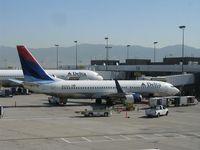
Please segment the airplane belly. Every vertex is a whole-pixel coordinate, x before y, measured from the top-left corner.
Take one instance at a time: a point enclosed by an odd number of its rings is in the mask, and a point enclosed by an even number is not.
[[[69,98],[74,98],[76,99],[81,98],[85,99],[90,98],[88,99],[93,98],[91,99],[95,98],[93,99],[97,98],[100,98],[105,95],[109,94],[108,90],[107,92],[103,91],[104,92],[100,91],[93,91],[95,92],[89,91],[83,91],[85,90],[80,91],[66,90],[54,90],[49,94],[55,94],[55,95],[64,97]]]
[[[55,93],[51,92],[53,93],[48,93],[49,95],[62,97],[76,99],[86,99],[93,98],[93,95],[92,94],[78,93]]]
[[[41,93],[43,91],[39,91],[41,90],[37,88],[39,87],[27,85],[24,85],[24,88],[29,89],[29,90],[34,92],[37,93]]]

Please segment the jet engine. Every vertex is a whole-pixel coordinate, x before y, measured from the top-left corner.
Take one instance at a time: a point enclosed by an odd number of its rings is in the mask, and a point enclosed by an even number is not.
[[[134,93],[126,95],[125,96],[125,102],[130,102],[137,103],[142,101],[142,95],[138,93]]]

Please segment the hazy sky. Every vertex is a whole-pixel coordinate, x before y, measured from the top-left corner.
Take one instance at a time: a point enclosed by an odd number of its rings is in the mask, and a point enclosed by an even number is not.
[[[25,44],[29,47],[35,48],[44,47],[51,47],[57,44],[64,47],[74,45],[74,40],[78,40],[78,43],[105,44],[104,37],[109,36],[109,44],[120,45],[127,45],[127,44],[153,47],[153,41],[158,41],[158,47],[163,47],[169,45],[180,44],[181,42],[182,31],[177,27],[180,25],[185,25],[185,44],[198,48],[200,48],[200,0],[0,0],[0,45],[9,46],[14,46],[17,44]]]

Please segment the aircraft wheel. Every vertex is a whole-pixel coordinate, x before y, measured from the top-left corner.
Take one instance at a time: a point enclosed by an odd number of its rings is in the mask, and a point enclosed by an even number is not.
[[[88,116],[91,117],[93,116],[93,113],[89,113]]]
[[[102,104],[102,99],[98,98],[96,100],[96,104]]]
[[[158,113],[157,115],[158,119],[160,117],[160,113]]]
[[[105,112],[104,115],[106,117],[108,117],[108,112]]]

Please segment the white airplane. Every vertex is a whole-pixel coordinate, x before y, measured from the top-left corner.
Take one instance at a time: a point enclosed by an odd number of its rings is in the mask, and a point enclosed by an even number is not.
[[[53,96],[57,98],[59,103],[65,104],[69,98],[78,99],[96,99],[97,103],[101,101],[101,99],[105,99],[109,103],[117,99],[134,100],[133,93],[137,93],[144,94],[144,93],[153,94],[157,96],[175,95],[175,94],[179,93],[179,90],[171,84],[165,82],[157,81],[136,80],[132,81],[124,80],[119,81],[115,80],[100,80],[102,81],[96,80],[63,80],[49,75],[41,66],[26,47],[22,45],[23,46],[17,46],[17,48],[22,67],[24,76],[24,81],[23,83],[24,87],[30,89],[30,90],[38,93],[42,93]]]
[[[66,80],[103,80],[103,77],[101,76],[96,72],[89,70],[46,70],[49,75],[60,78]],[[14,79],[23,80],[24,78],[23,71],[21,70],[0,70],[0,84],[3,86],[16,86],[20,85],[12,81],[12,79]]]

